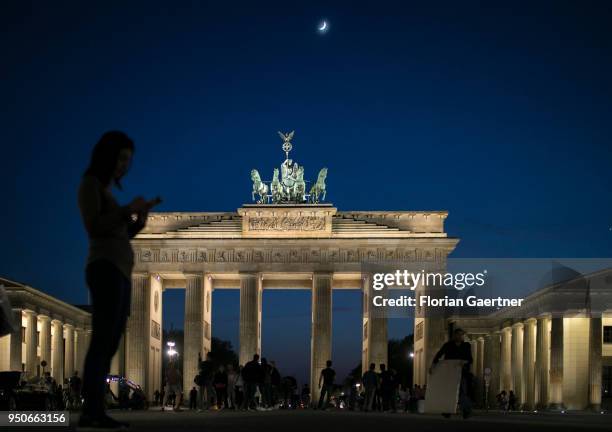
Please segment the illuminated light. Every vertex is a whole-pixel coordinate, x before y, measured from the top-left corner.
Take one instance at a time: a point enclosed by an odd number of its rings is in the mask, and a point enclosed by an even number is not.
[[[414,352],[410,352],[409,355],[410,358],[414,358]]]
[[[168,341],[167,344],[168,347],[173,347],[175,346],[175,342],[171,341]]]

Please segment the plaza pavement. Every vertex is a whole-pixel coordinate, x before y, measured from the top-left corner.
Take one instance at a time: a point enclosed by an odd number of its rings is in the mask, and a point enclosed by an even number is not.
[[[109,413],[116,419],[130,422],[131,426],[128,430],[134,432],[164,431],[232,432],[324,432],[332,431],[343,432],[390,432],[399,431],[422,432],[466,431],[473,432],[483,431],[492,432],[538,432],[555,431],[555,432],[612,430],[612,413],[601,414],[581,412],[563,414],[559,413],[530,413],[476,412],[469,420],[464,420],[458,416],[446,419],[438,415],[430,415],[399,413],[369,413],[345,411],[282,410],[263,412],[212,411],[199,413],[186,410],[181,412],[161,411],[155,408],[147,411],[127,412],[113,411]],[[33,427],[1,428],[7,431],[77,431],[78,414],[71,414],[71,427]]]
[[[366,431],[371,432],[412,431],[416,432],[471,431],[505,432],[554,431],[612,430],[612,414],[580,413],[530,413],[476,412],[469,420],[464,420],[458,416],[446,419],[438,415],[425,415],[401,413],[369,413],[345,411],[281,410],[265,412],[237,412],[225,410],[198,413],[193,411],[172,412],[153,409],[147,411],[133,412],[110,412],[117,419],[131,422],[130,431],[175,431],[238,432],[242,431],[259,432],[307,432],[348,431],[355,432]],[[72,415],[71,423],[76,424],[78,415]],[[59,432],[59,428],[52,429]]]

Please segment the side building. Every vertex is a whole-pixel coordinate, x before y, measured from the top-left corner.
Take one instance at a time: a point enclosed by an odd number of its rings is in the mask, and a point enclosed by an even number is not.
[[[91,337],[91,315],[86,309],[69,304],[25,284],[0,277],[0,285],[4,287],[12,307],[15,323],[19,324],[15,332],[0,338],[0,371],[17,370],[25,372],[28,377],[39,376],[48,371],[60,385],[76,371],[81,375]],[[40,365],[43,361],[47,362],[45,368]]]

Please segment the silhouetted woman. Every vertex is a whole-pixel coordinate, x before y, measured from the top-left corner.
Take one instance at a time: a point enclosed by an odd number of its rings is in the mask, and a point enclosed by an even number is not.
[[[112,358],[117,349],[130,310],[131,288],[131,273],[133,265],[133,252],[129,241],[144,227],[148,212],[159,200],[147,201],[139,196],[126,206],[120,206],[111,193],[112,185],[121,188],[120,181],[128,171],[134,151],[133,141],[123,132],[112,131],[104,134],[94,148],[89,166],[83,175],[78,195],[78,201],[83,221],[89,240],[89,250],[86,268],[86,280],[90,291],[93,310],[92,317],[92,337],[86,358],[83,382],[83,393],[85,400],[79,425],[104,428],[117,428],[126,425],[107,416],[104,408],[105,382]]]

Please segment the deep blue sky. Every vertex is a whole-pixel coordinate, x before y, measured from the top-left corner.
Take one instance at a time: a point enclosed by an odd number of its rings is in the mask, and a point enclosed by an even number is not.
[[[134,138],[137,148],[133,169],[124,182],[123,201],[137,194],[164,196],[161,211],[231,211],[250,200],[250,168],[267,174],[284,159],[276,131],[296,130],[292,157],[306,168],[306,179],[314,178],[321,166],[329,166],[328,199],[340,209],[448,209],[447,232],[462,239],[454,257],[605,257],[612,253],[611,151],[612,123],[612,7],[609,2],[408,2],[214,2],[45,2],[5,1],[0,6],[1,50],[0,95],[4,108],[0,120],[2,154],[0,275],[23,281],[72,303],[87,300],[82,275],[87,244],[76,205],[77,185],[94,143],[106,129],[122,129]],[[298,341],[307,340],[310,300],[305,292],[300,304],[275,319],[280,329],[297,326],[300,336],[292,339],[291,352],[297,357],[307,357],[308,347]],[[220,292],[213,325],[217,334],[237,326],[237,300]],[[359,362],[359,331],[353,331],[360,303],[355,295],[354,314],[334,321],[336,340],[346,335]],[[292,304],[284,293],[270,293],[264,303],[270,311]],[[265,346],[285,340],[264,326]],[[322,17],[329,20],[331,28],[324,36],[315,31]],[[404,327],[393,323],[391,336],[402,337]]]

